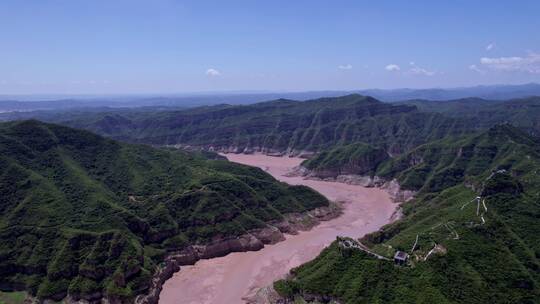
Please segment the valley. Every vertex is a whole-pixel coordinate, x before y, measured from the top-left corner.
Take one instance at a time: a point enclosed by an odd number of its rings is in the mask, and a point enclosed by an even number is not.
[[[116,1],[0,0],[0,304],[540,304],[540,34],[540,1],[402,1]]]
[[[290,157],[276,157],[259,154],[225,154],[230,161],[261,168],[278,180],[291,185],[305,185],[317,191],[332,201],[342,202],[343,214],[337,218],[322,222],[308,231],[302,231],[295,235],[287,234],[284,241],[272,245],[268,245],[258,251],[232,253],[223,257],[201,260],[192,266],[185,266],[164,284],[159,303],[166,304],[180,303],[193,304],[243,303],[247,300],[255,301],[265,293],[256,294],[260,288],[271,286],[274,281],[285,277],[289,270],[313,259],[338,236],[346,236],[355,238],[376,230],[389,223],[398,205],[392,202],[389,195],[384,190],[321,180],[309,180],[299,176],[288,176],[288,174],[305,159]]]
[[[10,292],[25,291],[31,300],[51,300],[150,304],[161,303],[258,303],[262,298],[275,297],[287,301],[359,303],[402,303],[405,296],[409,303],[482,303],[483,294],[488,294],[491,303],[508,303],[512,298],[528,304],[540,294],[538,235],[540,146],[537,136],[536,97],[526,102],[506,101],[490,108],[498,115],[474,114],[477,119],[462,117],[463,108],[453,102],[441,103],[440,113],[419,111],[417,107],[434,107],[428,103],[394,106],[368,97],[353,95],[300,102],[280,100],[247,106],[217,106],[178,110],[95,113],[82,117],[84,112],[53,116],[54,124],[31,120],[0,123],[1,176],[0,260],[1,290]],[[360,239],[363,247],[383,260],[359,250],[343,251],[336,235]],[[402,268],[389,261],[398,250],[411,256]],[[480,111],[480,104],[473,103],[467,105]],[[342,216],[336,203],[343,202]]]
[[[199,250],[190,257],[194,259],[221,256],[234,251],[257,250],[281,235],[280,230],[271,230],[267,236],[268,223],[289,225],[287,218],[293,215],[303,221],[306,212],[328,208],[328,199],[304,186],[289,186],[274,179],[262,170],[219,160],[210,160],[199,154],[120,143],[88,132],[35,121],[20,121],[0,125],[0,253],[0,289],[8,291],[28,291],[34,298],[73,302],[81,301],[96,302],[104,300],[130,304],[139,295],[148,303],[158,301],[152,296],[160,291],[162,280],[177,267],[179,262],[168,257],[176,252]]]

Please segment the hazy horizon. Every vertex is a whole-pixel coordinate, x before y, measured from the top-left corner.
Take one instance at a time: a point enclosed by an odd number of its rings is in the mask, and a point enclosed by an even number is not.
[[[118,93],[54,93],[54,92],[19,94],[4,94],[0,91],[0,98],[23,97],[27,98],[36,97],[45,99],[70,98],[96,98],[107,97],[118,98],[127,97],[140,98],[151,97],[156,98],[204,96],[216,96],[260,94],[290,94],[313,93],[334,93],[338,94],[345,93],[354,93],[366,91],[385,91],[416,90],[420,91],[425,90],[456,90],[480,88],[485,88],[506,87],[534,85],[540,87],[540,83],[534,82],[527,83],[507,84],[478,85],[455,87],[421,87],[417,88],[407,87],[399,87],[390,89],[376,88],[364,88],[344,90],[331,89],[309,90],[238,90],[202,91],[172,92],[168,93],[154,92],[128,93],[116,92]]]

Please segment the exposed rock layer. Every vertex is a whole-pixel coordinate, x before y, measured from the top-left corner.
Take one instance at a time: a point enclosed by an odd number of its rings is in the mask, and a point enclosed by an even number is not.
[[[298,166],[294,171],[289,174],[294,175],[298,175],[310,179],[338,182],[366,187],[377,187],[386,190],[389,194],[394,202],[399,203],[405,202],[413,198],[416,192],[411,190],[402,189],[396,179],[386,180],[378,176],[365,176],[353,174],[339,175],[335,172],[331,174],[319,175],[319,172],[310,170],[302,166]]]
[[[283,221],[269,224],[268,227],[251,231],[247,234],[234,238],[221,239],[204,245],[192,245],[181,251],[169,254],[162,266],[156,273],[154,277],[148,294],[139,296],[135,299],[135,303],[140,304],[153,304],[158,303],[161,290],[164,282],[168,279],[184,265],[192,265],[201,259],[207,259],[224,256],[230,253],[235,252],[257,251],[263,248],[265,244],[273,244],[285,240],[284,233],[295,234],[299,231],[308,230],[322,221],[326,221],[341,215],[341,207],[336,204],[332,204],[328,207],[322,207],[303,213],[288,214]]]

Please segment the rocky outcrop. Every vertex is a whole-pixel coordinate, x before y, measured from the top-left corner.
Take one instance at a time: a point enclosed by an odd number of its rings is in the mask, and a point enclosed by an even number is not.
[[[416,193],[415,191],[411,190],[402,189],[397,180],[395,179],[394,179],[392,180],[384,183],[381,187],[381,188],[386,190],[390,195],[393,201],[396,202],[400,203],[402,202],[406,202],[412,199]]]
[[[267,244],[273,244],[285,240],[284,233],[291,234],[295,234],[299,231],[308,230],[322,221],[329,220],[338,216],[341,214],[341,206],[336,203],[332,203],[327,207],[317,208],[304,213],[295,213],[286,215],[283,221],[268,224],[267,227],[250,231],[249,233],[236,237],[217,240],[207,244],[196,245],[192,245],[179,252],[173,252],[168,255],[153,277],[148,293],[137,297],[134,302],[138,304],[156,304],[159,300],[159,295],[166,280],[170,279],[175,272],[180,271],[181,266],[186,265],[192,265],[201,259],[207,259],[224,256],[233,252],[239,252],[256,251],[262,249]]]
[[[330,149],[322,151],[316,155],[304,162],[303,166],[307,168],[318,176],[323,178],[332,177],[336,177],[340,175],[371,175],[376,171],[380,164],[391,158],[385,149],[361,142],[344,145],[338,145]]]
[[[255,146],[234,146],[225,145],[227,146],[204,145],[199,146],[195,145],[181,144],[176,144],[174,145],[167,145],[165,146],[191,151],[206,151],[225,154],[229,153],[238,154],[251,154],[260,153],[265,155],[279,157],[286,156],[293,157],[308,158],[314,156],[318,151],[313,151],[298,149],[289,148],[285,149],[276,149],[267,147]]]
[[[275,290],[272,285],[259,289],[255,295],[251,297],[242,299],[248,304],[291,304],[298,303],[297,300],[290,298],[285,298],[279,295]],[[317,295],[305,292],[301,294],[302,299],[308,303],[319,303],[340,304],[340,301],[329,296]]]
[[[274,289],[272,285],[258,289],[255,295],[248,297],[242,299],[248,304],[285,304],[286,300],[281,297]]]
[[[270,226],[268,227],[253,231],[250,233],[253,235],[264,244],[274,244],[285,240],[283,233],[280,229],[275,226]]]
[[[164,282],[170,278],[176,272],[180,270],[180,266],[187,265],[191,265],[202,259],[206,259],[223,256],[229,253],[234,252],[254,251],[262,249],[264,245],[263,241],[259,239],[250,233],[234,238],[228,238],[220,240],[204,245],[195,245],[189,246],[185,249],[179,252],[172,253],[168,255],[152,279],[151,286],[147,294],[138,296],[134,302],[138,304],[153,304],[158,302],[160,293]],[[262,236],[264,241],[270,242],[276,240],[272,236],[273,232],[262,232],[262,229],[256,233]]]
[[[302,166],[299,166],[288,175],[291,176],[302,176],[309,179],[338,182],[366,187],[375,187],[383,189],[388,193],[393,201],[397,203],[401,203],[406,202],[413,198],[416,192],[412,190],[402,189],[397,179],[387,180],[378,176],[365,176],[352,174],[340,175],[333,177],[321,177],[318,172],[310,170]]]

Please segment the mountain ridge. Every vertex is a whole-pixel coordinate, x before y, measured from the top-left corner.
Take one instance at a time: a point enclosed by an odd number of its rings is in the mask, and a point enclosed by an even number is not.
[[[437,113],[426,113],[418,111],[415,106],[383,103],[371,97],[354,94],[335,98],[326,98],[297,102],[285,101],[281,100],[251,105],[233,106],[228,105],[203,107],[177,111],[141,112],[107,112],[90,115],[83,113],[70,113],[43,117],[49,121],[87,130],[119,140],[156,145],[174,145],[229,152],[260,152],[274,154],[309,155],[333,146],[362,141],[382,147],[391,154],[399,154],[419,144],[451,134],[461,134],[469,132],[476,127],[473,123],[457,118],[449,118]],[[109,123],[114,120],[118,121],[117,126]]]
[[[292,270],[290,278],[274,283],[275,289],[287,299],[300,298],[325,302],[335,299],[342,303],[371,303],[379,301],[392,303],[537,303],[539,298],[540,234],[536,219],[540,211],[538,201],[540,158],[540,145],[537,139],[510,125],[499,125],[481,133],[453,139],[444,139],[423,145],[387,163],[388,175],[419,191],[414,199],[402,205],[404,215],[400,220],[364,237],[358,241],[371,251],[391,259],[397,250],[405,252],[410,256],[405,266],[394,265],[392,261],[377,259],[362,250],[345,248],[337,241],[327,248],[314,260]],[[415,179],[416,183],[407,183],[407,179],[422,171],[423,175]],[[409,164],[402,171],[400,164]]]
[[[167,257],[169,253],[187,250],[198,244],[199,251],[190,259],[219,256],[233,251],[258,250],[265,244],[283,239],[282,231],[266,225],[272,223],[284,230],[295,230],[295,219],[307,224],[316,224],[317,217],[302,214],[322,207],[321,215],[331,216],[332,209],[325,198],[307,187],[284,185],[261,170],[220,160],[210,160],[198,154],[120,143],[86,131],[37,121],[20,121],[0,124],[0,277],[0,289],[5,290],[25,290],[40,300],[50,299],[58,301],[62,299],[94,301],[104,298],[115,303],[132,303],[137,295],[154,292],[161,287],[160,283],[182,263]],[[156,303],[158,294],[149,298],[149,303]],[[157,281],[152,278],[159,273]]]

